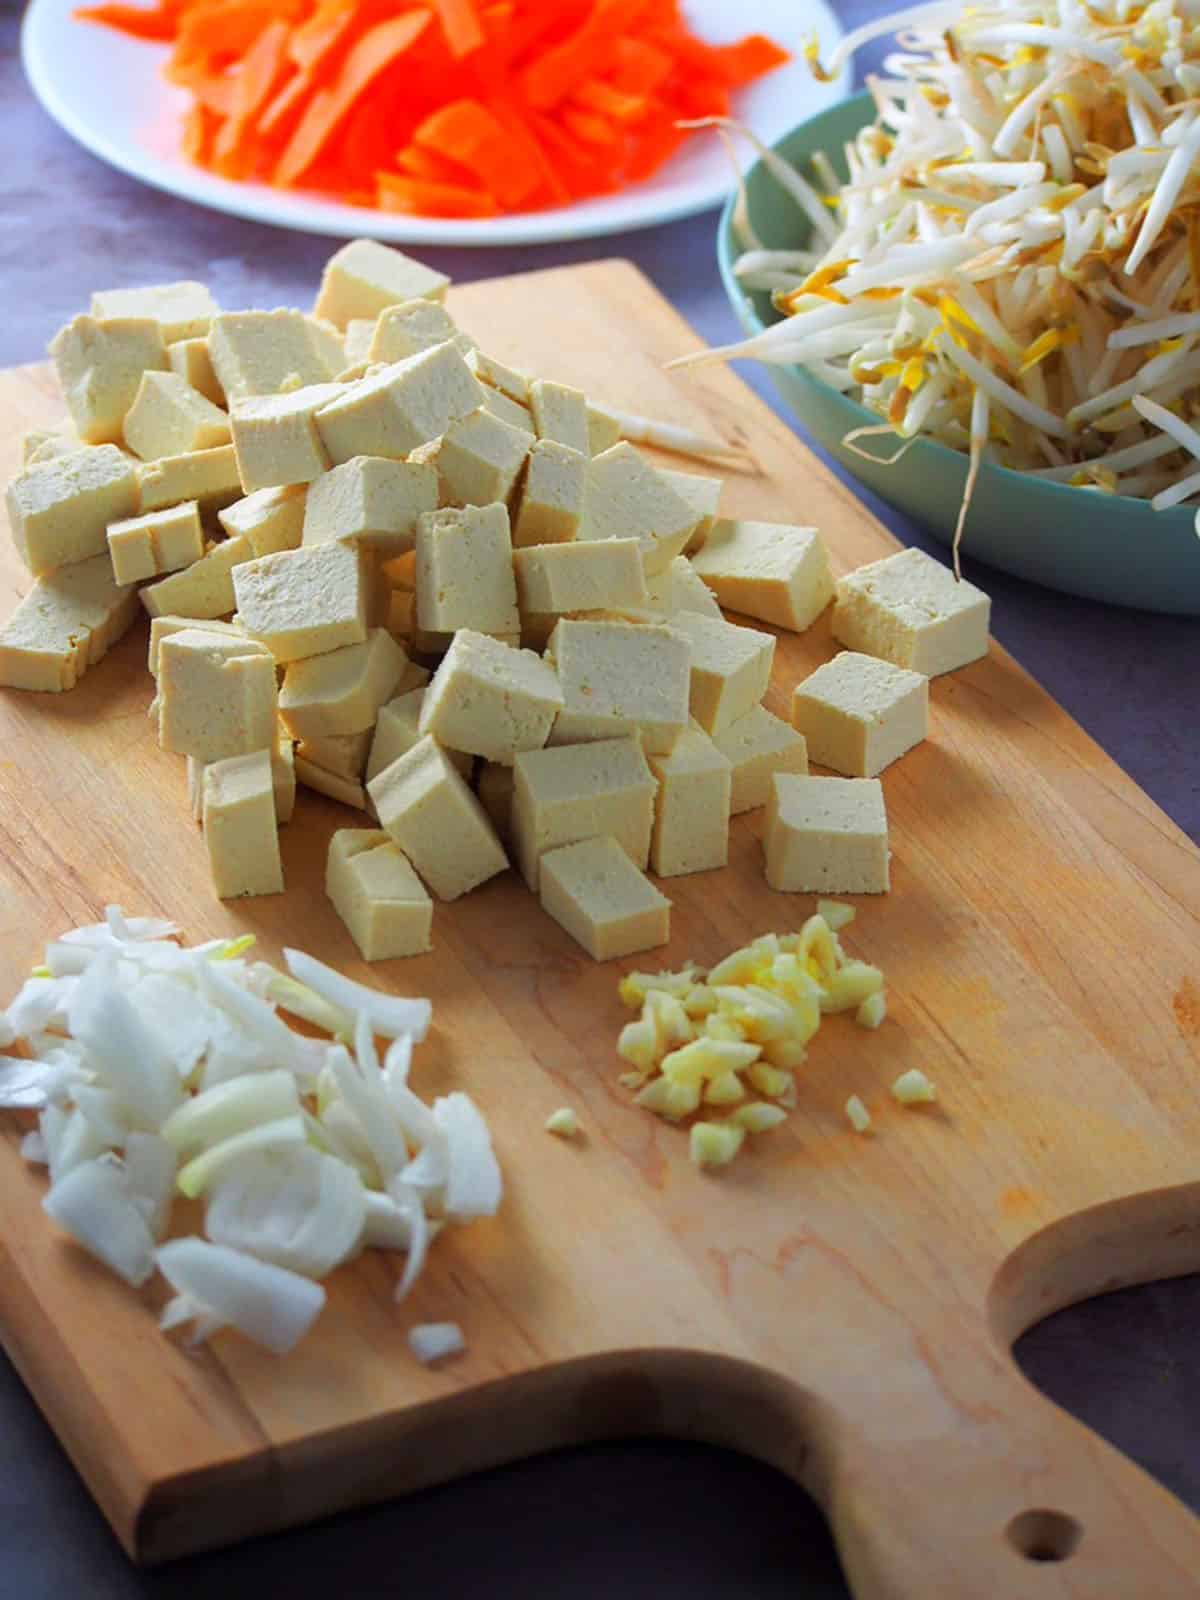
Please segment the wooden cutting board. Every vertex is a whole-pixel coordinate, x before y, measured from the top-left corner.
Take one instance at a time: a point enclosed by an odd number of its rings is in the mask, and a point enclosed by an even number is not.
[[[428,1095],[465,1085],[487,1111],[509,1182],[502,1216],[444,1236],[410,1305],[392,1306],[395,1261],[375,1253],[335,1276],[326,1313],[298,1352],[280,1361],[227,1334],[193,1354],[157,1334],[158,1286],[133,1294],[52,1232],[39,1210],[44,1181],[20,1161],[13,1117],[0,1138],[0,1327],[6,1347],[131,1556],[158,1562],[569,1442],[643,1432],[714,1441],[766,1458],[803,1483],[828,1509],[851,1585],[868,1600],[1196,1597],[1200,1524],[1144,1474],[1033,1390],[1012,1364],[1010,1342],[1035,1319],[1093,1292],[1200,1267],[1200,856],[1165,816],[1004,652],[932,684],[932,737],[884,776],[894,854],[892,893],[864,901],[847,943],[887,972],[891,1015],[878,1035],[831,1018],[812,1049],[795,1115],[716,1178],[689,1168],[685,1135],[633,1107],[617,1080],[618,965],[594,966],[509,874],[435,915],[435,954],[365,970],[320,888],[327,837],[355,816],[308,793],[282,836],[288,894],[227,906],[212,899],[201,840],[187,813],[183,763],[155,746],[141,627],[68,696],[0,696],[0,993],[11,994],[48,936],[100,914],[105,901],[180,919],[190,939],[252,930],[269,958],[286,939],[375,982],[433,997],[436,1023],[415,1075]],[[840,571],[888,553],[895,542],[734,375],[721,369],[670,379],[661,364],[696,344],[689,330],[630,265],[604,262],[463,287],[452,309],[495,355],[583,386],[600,400],[717,431],[749,445],[760,470],[729,479],[729,511],[819,525]],[[673,940],[640,964],[710,963],[755,933],[798,927],[812,898],[772,894],[763,882],[759,813],[736,820],[727,870],[671,881]],[[14,468],[20,431],[60,412],[45,368],[0,376],[0,472]],[[832,651],[826,620],[801,637],[781,635],[770,705],[785,716],[791,685]],[[403,1336],[414,1321],[459,1320],[469,1351],[435,1371],[415,1364]],[[939,1107],[912,1113],[890,1103],[888,1084],[914,1065],[938,1082]],[[564,1102],[578,1108],[587,1137],[567,1144],[542,1133],[545,1115]],[[875,1137],[853,1135],[841,1108],[854,1091],[875,1111]],[[5,540],[0,578],[4,607],[28,582]]]

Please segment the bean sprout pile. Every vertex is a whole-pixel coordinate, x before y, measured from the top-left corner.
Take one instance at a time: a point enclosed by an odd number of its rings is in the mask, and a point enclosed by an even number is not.
[[[970,454],[955,551],[981,461],[988,460],[1054,482],[1148,500],[1159,511],[1200,496],[1200,111],[1200,2],[1192,0],[1008,0],[981,6],[935,3],[913,7],[847,34],[824,68],[810,49],[814,72],[831,78],[859,46],[895,30],[899,49],[885,60],[885,77],[868,79],[877,118],[844,147],[849,181],[841,183],[826,153],[814,155],[808,177],[758,145],[768,169],[808,222],[808,249],[763,249],[740,187],[734,221],[741,253],[735,274],[746,291],[769,291],[784,320],[712,355],[797,364],[884,419],[847,435],[848,447],[867,434],[894,434],[904,441],[894,461],[919,434]]]

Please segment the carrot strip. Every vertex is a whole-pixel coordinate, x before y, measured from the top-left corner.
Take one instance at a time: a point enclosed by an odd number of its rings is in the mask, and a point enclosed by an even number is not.
[[[418,144],[441,153],[470,171],[504,208],[515,209],[537,188],[540,174],[527,160],[523,162],[501,123],[477,100],[460,100],[437,111],[417,128],[413,140]]]
[[[572,93],[578,84],[606,66],[619,38],[635,23],[640,12],[645,9],[646,0],[597,0],[590,15],[577,32],[556,48],[550,50],[526,70],[523,80],[524,93],[530,104],[547,110]]]
[[[117,3],[110,3],[76,9],[73,13],[74,18],[108,26],[134,37],[157,42],[169,42],[176,36],[177,20],[174,10],[162,6],[152,12],[138,6]]]
[[[457,60],[479,49],[485,43],[485,36],[472,0],[432,0],[444,35],[451,53]]]
[[[252,168],[251,152],[255,130],[254,119],[274,87],[285,64],[290,31],[287,21],[277,20],[265,29],[245,57],[233,82],[232,106],[213,146],[211,160],[215,169],[227,176],[246,176]]]
[[[380,171],[376,175],[380,204],[383,209],[411,214],[450,217],[491,217],[499,214],[499,207],[491,196],[459,186],[429,183]]]
[[[621,124],[633,123],[645,116],[650,106],[646,95],[633,95],[622,92],[603,80],[595,78],[587,80],[576,89],[572,98],[577,105],[587,110],[593,111]]]
[[[674,70],[674,62],[669,54],[644,40],[634,37],[625,37],[617,41],[614,53],[614,66],[609,78],[616,90],[633,95],[647,95],[658,89]]]

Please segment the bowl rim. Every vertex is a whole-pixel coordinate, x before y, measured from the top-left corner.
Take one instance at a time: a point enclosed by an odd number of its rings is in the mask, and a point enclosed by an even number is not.
[[[1099,503],[1120,506],[1124,515],[1147,518],[1149,527],[1162,536],[1178,534],[1197,539],[1200,505],[1171,507],[1164,511],[1154,511],[1149,500],[1033,477],[1027,472],[986,461],[981,464],[980,480],[994,481],[997,492],[1038,493],[1078,509],[1083,495],[1090,506]],[[734,273],[733,213],[737,198],[736,190],[727,198],[718,223],[717,245],[718,265],[725,292],[738,319],[749,333],[758,333],[775,324],[764,322],[755,308],[750,293],[741,287]],[[797,124],[769,147],[777,154],[799,137],[816,133],[825,121],[852,116],[864,127],[875,104],[869,90],[860,90]],[[777,369],[840,406],[867,426],[878,425],[883,419],[856,400],[816,378],[801,363],[779,363]],[[932,455],[946,469],[967,472],[968,455],[918,433],[909,448]],[[760,156],[745,170],[744,181],[747,185],[766,168]],[[879,459],[874,465],[886,467],[889,463]]]

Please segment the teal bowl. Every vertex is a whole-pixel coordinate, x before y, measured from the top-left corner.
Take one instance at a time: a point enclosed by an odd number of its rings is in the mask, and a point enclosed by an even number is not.
[[[1200,616],[1200,541],[1195,530],[1195,510],[1181,508],[1155,513],[1146,501],[1051,483],[986,463],[980,472],[963,536],[963,557],[1060,591],[1131,608]],[[854,428],[878,424],[881,418],[793,365],[767,367],[778,391],[810,434],[858,480],[947,545],[951,545],[967,473],[967,457],[935,442],[918,439],[894,465],[872,464],[844,447],[842,440]],[[875,116],[871,96],[862,92],[803,123],[774,146],[785,159],[805,172],[813,152],[825,151],[843,179],[846,173],[842,147]],[[793,203],[777,187],[760,160],[746,176],[751,216],[765,248],[796,248],[804,245],[807,225]],[[739,250],[732,229],[732,201],[722,215],[718,239],[719,265],[728,298],[748,334],[780,319],[766,292],[746,293],[733,274]],[[890,452],[891,440],[870,441]]]

